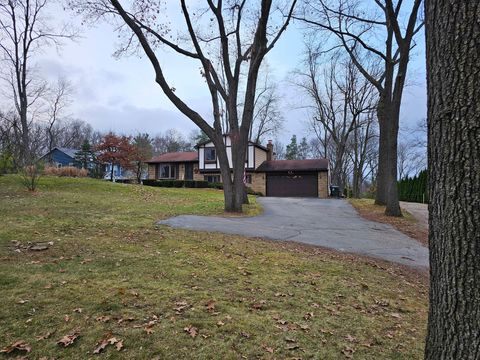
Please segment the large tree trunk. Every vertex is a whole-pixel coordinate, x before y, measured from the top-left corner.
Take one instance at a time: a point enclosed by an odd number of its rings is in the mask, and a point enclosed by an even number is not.
[[[379,159],[376,185],[377,185],[375,204],[380,205],[386,205],[385,214],[389,216],[402,216],[399,204],[397,184],[397,141],[399,125],[399,107],[397,110],[392,102],[382,99],[382,94],[377,110],[377,114],[379,125]]]
[[[21,101],[20,115],[19,113],[21,128],[21,149],[20,153],[21,157],[20,161],[22,166],[29,165],[32,160],[30,155],[30,138],[28,121],[27,114],[27,104],[23,105]]]
[[[385,179],[384,179],[386,199],[386,207],[385,214],[388,216],[402,216],[401,210],[399,204],[397,181],[397,151],[399,123],[399,108],[398,111],[392,110],[387,122],[386,157]]]
[[[388,119],[385,113],[385,106],[380,99],[377,110],[377,115],[379,126],[379,137],[378,164],[378,168],[376,180],[376,184],[375,205],[386,205],[386,175],[387,171],[388,163],[385,150],[387,146],[387,133]]]
[[[427,57],[429,184],[430,198],[429,210],[430,284],[430,305],[425,358],[429,360],[456,359],[480,359],[480,122],[480,22],[480,6],[478,0],[464,1],[427,0],[425,4],[426,16],[426,39]]]

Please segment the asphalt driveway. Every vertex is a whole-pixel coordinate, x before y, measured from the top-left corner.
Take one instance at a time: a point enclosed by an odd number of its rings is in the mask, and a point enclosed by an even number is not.
[[[277,240],[299,242],[352,253],[362,254],[415,267],[428,267],[428,249],[416,241],[401,233],[388,225],[362,219],[347,201],[335,199],[296,198],[281,198],[265,197],[258,199],[265,211],[259,216],[247,218],[232,218],[183,215],[158,222],[161,224],[179,228],[204,231],[210,231],[241,235],[251,237],[259,237]]]

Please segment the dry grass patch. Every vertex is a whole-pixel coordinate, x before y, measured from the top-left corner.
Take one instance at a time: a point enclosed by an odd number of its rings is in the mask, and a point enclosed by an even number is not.
[[[401,232],[418,241],[425,246],[428,246],[428,230],[421,226],[415,218],[406,210],[402,208],[403,217],[391,217],[384,214],[385,210],[385,206],[374,205],[374,199],[349,199],[349,201],[362,217],[366,218],[366,219],[391,225]]]

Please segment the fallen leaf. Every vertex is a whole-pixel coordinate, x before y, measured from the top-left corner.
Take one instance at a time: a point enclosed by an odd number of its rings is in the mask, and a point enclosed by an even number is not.
[[[310,312],[306,314],[305,313],[304,318],[306,320],[308,320],[314,317],[314,314],[311,312]]]
[[[263,346],[266,352],[273,354],[274,353],[274,349],[270,347],[267,346]]]
[[[117,350],[117,351],[121,351],[123,347],[123,340],[119,340],[115,345],[115,346]]]
[[[98,354],[104,350],[108,345],[115,345],[115,346],[119,352],[123,346],[123,341],[116,338],[110,336],[111,334],[105,338],[98,343],[96,348],[94,349],[93,354]]]
[[[0,353],[4,353],[9,354],[15,351],[23,351],[28,353],[32,350],[29,344],[22,340],[19,340],[14,342],[10,345],[0,350]]]
[[[117,321],[118,324],[120,324],[126,321],[130,322],[135,320],[135,318],[133,317],[125,317],[127,318],[122,318]]]
[[[61,339],[57,341],[57,344],[64,347],[68,347],[69,346],[78,338],[79,334],[77,332],[73,332],[75,333],[64,335]]]
[[[18,300],[17,303],[18,304],[24,304],[28,302],[28,300],[26,300],[20,299],[22,300]]]
[[[353,355],[355,351],[354,349],[347,346],[347,347],[342,350],[341,351],[344,356],[348,358],[353,358]]]
[[[190,326],[184,328],[184,331],[188,333],[192,338],[195,338],[198,334],[198,329],[195,327],[191,325],[188,325]]]
[[[96,321],[105,323],[109,321],[110,321],[111,317],[109,316],[100,316],[95,318]]]
[[[174,307],[175,312],[176,310],[177,315],[179,315],[185,310],[191,306],[185,301],[180,301],[175,303],[176,307]]]
[[[44,334],[39,336],[36,336],[37,341],[39,341],[47,339],[54,333],[52,332],[48,332]]]
[[[104,350],[109,344],[109,342],[105,339],[98,343],[96,348],[94,349],[93,354],[98,354]]]
[[[296,340],[292,338],[285,338],[285,341],[288,342],[292,343],[296,343]]]
[[[390,316],[398,319],[401,319],[402,316],[398,313],[391,313]]]
[[[215,300],[210,300],[205,304],[207,311],[212,312],[215,310]]]
[[[82,313],[83,309],[81,308],[76,308],[72,310],[74,311],[72,312],[81,313]]]
[[[347,334],[346,339],[351,342],[355,342],[356,340],[357,339],[349,334]]]
[[[67,322],[71,321],[70,320],[70,319],[69,315],[65,315],[64,317],[64,321]]]
[[[299,349],[299,346],[296,344],[294,344],[289,346],[285,349],[289,350],[292,350]]]
[[[217,326],[223,326],[226,324],[224,322],[220,321],[218,321],[217,324]]]
[[[144,329],[145,332],[149,335],[153,333],[154,333],[154,331],[152,327],[153,326],[146,326]]]

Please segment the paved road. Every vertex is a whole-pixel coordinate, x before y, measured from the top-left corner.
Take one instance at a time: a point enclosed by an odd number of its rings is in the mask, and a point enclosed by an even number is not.
[[[232,218],[183,215],[161,221],[158,223],[180,228],[205,231],[211,231],[255,237],[262,237],[276,240],[293,241],[320,246],[346,252],[362,254],[416,267],[428,267],[428,250],[416,241],[399,232],[389,225],[369,221],[361,218],[348,202],[344,200],[330,199],[296,198],[269,198],[258,198],[265,211],[259,216],[247,218]]]
[[[405,209],[410,213],[412,214],[412,216],[416,218],[421,226],[427,229],[428,229],[428,205],[426,204],[407,202],[400,202],[400,206]]]

